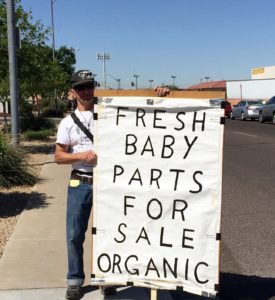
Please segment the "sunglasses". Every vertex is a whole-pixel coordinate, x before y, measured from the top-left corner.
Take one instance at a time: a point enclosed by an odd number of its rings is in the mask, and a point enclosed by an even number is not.
[[[79,91],[89,90],[94,88],[96,86],[93,84],[84,84],[86,85],[81,85],[74,87],[74,90]]]

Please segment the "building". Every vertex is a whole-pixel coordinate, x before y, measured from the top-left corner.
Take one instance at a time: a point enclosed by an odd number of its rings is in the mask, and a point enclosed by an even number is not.
[[[269,66],[265,67],[259,67],[251,69],[251,79],[275,79],[275,66]]]
[[[183,90],[190,91],[226,91],[226,81],[224,80],[220,81],[216,81],[202,82],[199,84],[191,86]]]

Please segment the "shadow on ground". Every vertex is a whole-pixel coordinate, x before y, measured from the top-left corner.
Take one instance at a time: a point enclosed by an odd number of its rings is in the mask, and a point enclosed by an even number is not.
[[[36,145],[33,144],[29,145],[23,145],[22,147],[27,153],[32,154],[38,153],[42,153],[46,154],[54,152],[55,148],[55,143],[54,143],[51,141],[48,142],[50,143],[43,142],[45,143],[40,143]]]
[[[44,208],[48,206],[49,205],[48,203],[46,194],[42,193],[35,192],[29,193],[22,192],[2,193],[0,191],[0,218],[12,217],[13,216],[19,215],[22,211],[24,209],[28,210],[35,209]]]
[[[220,294],[222,300],[239,300],[241,299],[266,300],[270,299],[275,296],[275,278],[265,278],[254,276],[247,276],[243,275],[226,273],[222,273],[221,276]]]
[[[243,275],[226,273],[222,273],[220,280],[220,287],[218,296],[220,300],[275,300],[275,278],[264,278],[253,276],[247,276]],[[179,291],[170,291],[171,294],[174,300],[190,300],[195,298],[195,295]],[[196,299],[206,299],[210,299],[203,297],[196,297]]]

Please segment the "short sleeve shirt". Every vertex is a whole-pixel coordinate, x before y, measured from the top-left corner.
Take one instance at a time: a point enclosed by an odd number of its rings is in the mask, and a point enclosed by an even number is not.
[[[77,126],[70,115],[66,116],[60,123],[57,134],[57,138],[56,143],[58,144],[62,144],[70,146],[71,152],[76,153],[83,152],[94,149],[93,144],[83,131]],[[93,111],[80,111],[76,108],[75,113],[76,115],[86,128],[88,128],[93,135],[94,129]],[[87,163],[83,161],[72,163],[72,168],[78,170],[85,172],[91,172],[93,167],[92,165]]]

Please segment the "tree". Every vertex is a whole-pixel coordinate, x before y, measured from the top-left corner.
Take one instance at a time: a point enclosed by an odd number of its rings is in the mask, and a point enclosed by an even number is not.
[[[69,88],[67,82],[74,70],[75,58],[75,52],[73,48],[68,48],[64,46],[56,50],[56,57],[54,61],[52,59],[52,50],[47,44],[50,32],[50,28],[45,28],[40,21],[33,22],[32,11],[26,12],[22,6],[20,0],[16,0],[16,18],[17,22],[16,26],[20,28],[21,44],[21,48],[17,50],[18,64],[19,92],[20,98],[27,98],[32,97],[33,101],[37,99],[37,95],[44,96],[55,95],[54,98],[59,97]],[[1,63],[0,68],[0,83],[8,80],[8,56],[7,35],[6,12],[5,1],[0,0],[0,59]]]

